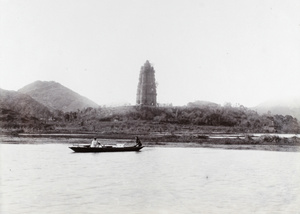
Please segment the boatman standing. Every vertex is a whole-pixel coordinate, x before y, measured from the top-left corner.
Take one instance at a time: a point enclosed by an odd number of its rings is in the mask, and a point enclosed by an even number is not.
[[[134,146],[138,147],[142,146],[142,144],[139,138],[136,136],[136,145]]]

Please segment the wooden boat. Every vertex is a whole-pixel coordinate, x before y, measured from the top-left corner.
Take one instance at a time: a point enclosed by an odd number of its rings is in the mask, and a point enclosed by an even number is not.
[[[70,147],[69,148],[75,152],[79,152],[83,153],[90,152],[124,152],[135,151],[139,151],[145,146],[130,146],[114,145],[104,145],[100,147],[90,147],[90,145],[88,144],[80,144],[78,145],[74,145]]]

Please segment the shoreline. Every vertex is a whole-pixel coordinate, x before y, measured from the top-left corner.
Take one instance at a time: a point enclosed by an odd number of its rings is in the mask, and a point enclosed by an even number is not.
[[[196,136],[177,136],[171,135],[156,137],[149,135],[141,135],[139,136],[144,146],[149,148],[153,147],[194,148],[226,149],[235,150],[257,150],[270,151],[293,152],[300,152],[300,138],[295,136],[288,138],[281,138],[275,135],[263,135],[259,137],[253,137],[253,135],[245,135],[242,139],[241,134],[231,134],[231,138],[223,137],[225,138],[211,138],[206,135]],[[94,135],[95,134],[36,134],[6,135],[0,134],[0,144],[52,144],[76,144],[85,143],[89,144]],[[116,135],[97,135],[97,138],[101,141],[112,144],[117,142],[121,143],[134,144],[134,136],[122,135],[121,139],[118,134]]]

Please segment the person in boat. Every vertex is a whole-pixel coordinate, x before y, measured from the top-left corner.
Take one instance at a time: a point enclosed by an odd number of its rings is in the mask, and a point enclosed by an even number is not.
[[[139,138],[136,136],[136,145],[134,146],[139,147],[143,146],[142,145],[142,144]]]
[[[97,138],[96,139],[95,137],[91,143],[90,147],[94,148],[97,147],[101,147],[101,144],[98,140],[97,142]]]

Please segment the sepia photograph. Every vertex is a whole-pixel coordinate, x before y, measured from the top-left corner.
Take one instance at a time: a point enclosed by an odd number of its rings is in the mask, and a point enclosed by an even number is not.
[[[95,0],[0,0],[0,214],[235,214],[300,214],[300,0],[290,0]]]

